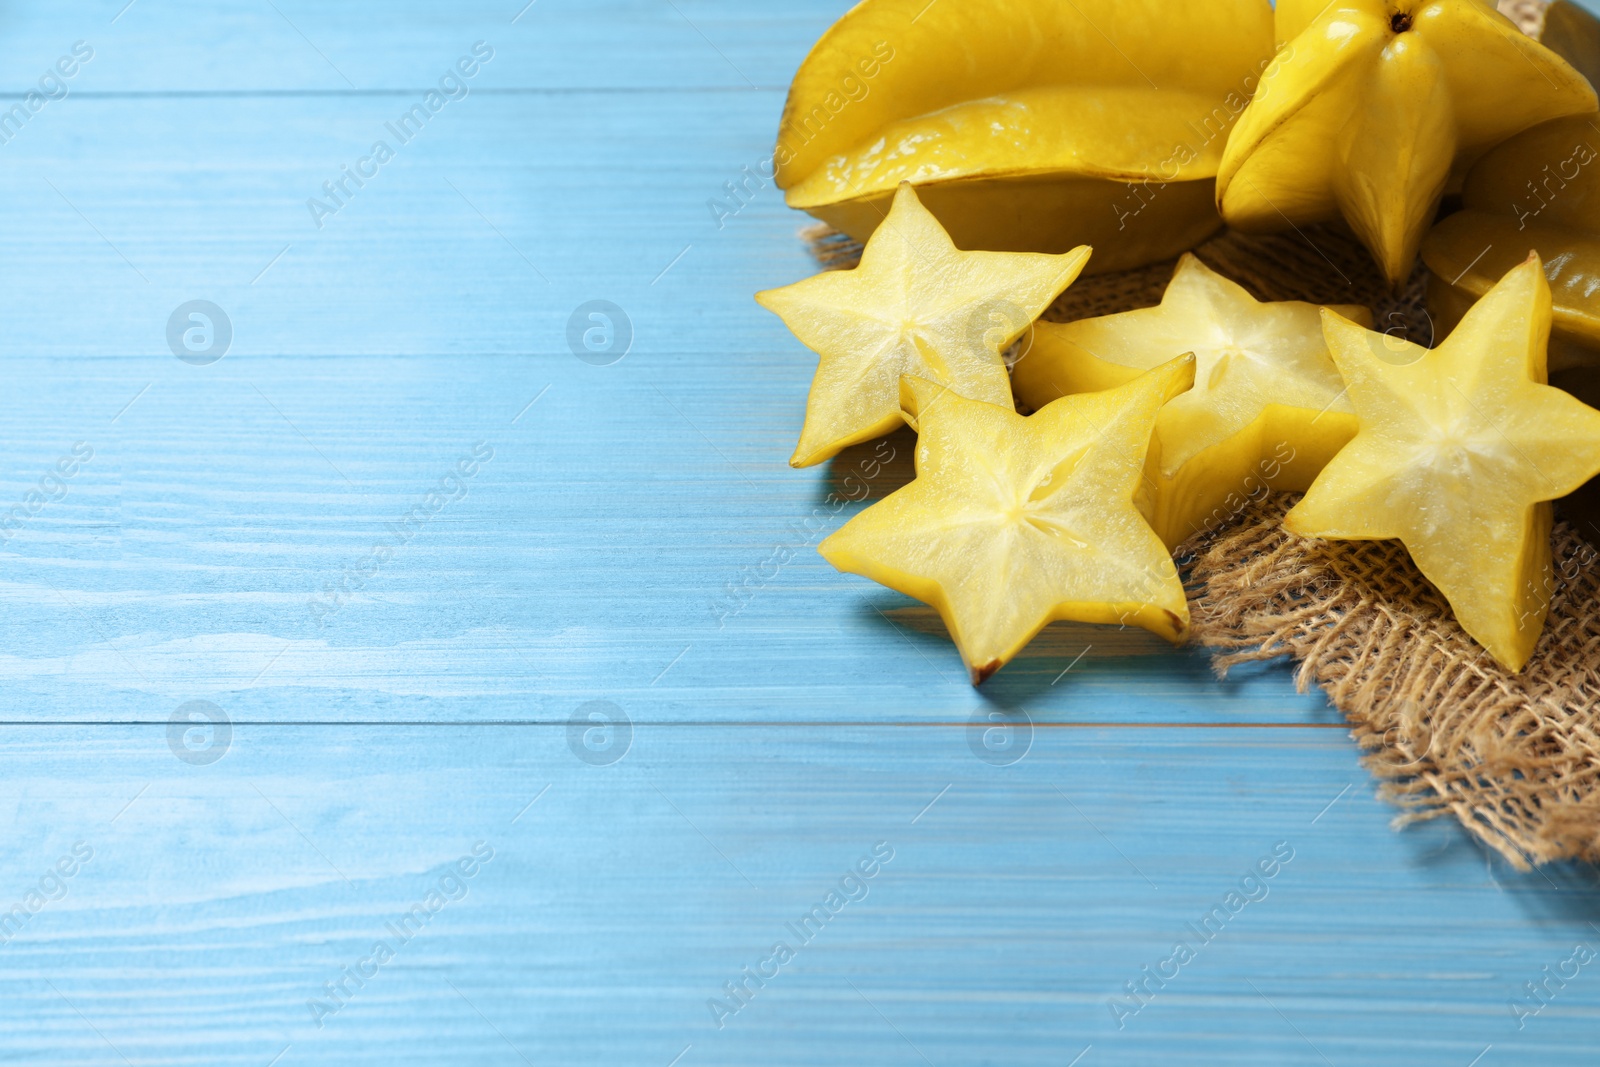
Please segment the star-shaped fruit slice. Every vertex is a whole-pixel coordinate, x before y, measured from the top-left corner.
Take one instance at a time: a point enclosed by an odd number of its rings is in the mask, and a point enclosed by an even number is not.
[[[1163,404],[1193,383],[1194,359],[1186,355],[1113,390],[1058,399],[1027,419],[1007,407],[967,399],[937,384],[913,377],[904,379],[906,417],[918,431],[915,481],[858,515],[819,546],[820,553],[839,570],[856,573],[932,605],[943,618],[976,686],[1004,665],[1053,620],[1136,624],[1177,642],[1188,632],[1186,597],[1170,555],[1133,503],[1155,417]]]
[[[881,436],[900,426],[899,379],[908,374],[935,381],[970,399],[1012,407],[1009,377],[1001,354],[1079,274],[1091,254],[1086,246],[1061,255],[960,251],[921,203],[910,183],[900,184],[889,215],[866,244],[859,266],[853,270],[826,272],[786,287],[757,294],[758,302],[781,317],[793,334],[820,356],[808,401],[805,422],[791,465],[801,468],[822,462],[848,446]]]
[[[1039,322],[1030,349],[1016,365],[1013,382],[1019,401],[1038,408],[1059,397],[1118,386],[1186,351],[1196,355],[1195,387],[1170,401],[1157,419],[1140,504],[1169,548],[1237,512],[1247,500],[1270,489],[1303,490],[1356,432],[1355,416],[1322,335],[1320,307],[1304,302],[1260,303],[1238,284],[1210,270],[1194,255],[1183,256],[1159,306],[1064,324]],[[1370,326],[1371,314],[1365,307],[1343,306],[1335,311]]]
[[[1264,74],[1258,91],[1232,132],[1218,175],[1218,204],[1226,221],[1240,230],[1273,230],[1342,216],[1364,242],[1393,285],[1408,278],[1423,235],[1453,174],[1485,150],[1540,122],[1596,110],[1596,94],[1583,77],[1555,53],[1522,34],[1486,0],[1279,0],[1275,13],[1278,40],[1287,42]]]
[[[1474,306],[1444,343],[1432,351],[1379,335],[1325,312],[1324,325],[1331,353],[1347,382],[1359,423],[1358,435],[1326,468],[1285,520],[1288,528],[1303,535],[1340,539],[1401,539],[1419,569],[1448,600],[1461,626],[1504,666],[1516,672],[1528,662],[1543,626],[1551,585],[1550,500],[1568,494],[1600,471],[1600,413],[1546,382],[1546,346],[1553,316],[1550,290],[1537,254],[1511,271]]]

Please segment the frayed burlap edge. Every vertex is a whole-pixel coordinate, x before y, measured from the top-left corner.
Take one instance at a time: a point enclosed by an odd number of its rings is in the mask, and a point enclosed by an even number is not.
[[[1600,620],[1593,611],[1600,591],[1596,552],[1563,522],[1556,525],[1549,618],[1534,657],[1521,675],[1500,668],[1456,623],[1445,600],[1418,571],[1398,541],[1329,542],[1292,535],[1281,524],[1295,497],[1275,494],[1251,503],[1222,528],[1195,538],[1180,549],[1189,589],[1194,638],[1215,651],[1214,665],[1220,676],[1242,663],[1292,657],[1301,692],[1316,683],[1345,715],[1384,796],[1404,809],[1396,826],[1449,815],[1519,868],[1566,858],[1600,861],[1600,739],[1595,699],[1600,693]]]

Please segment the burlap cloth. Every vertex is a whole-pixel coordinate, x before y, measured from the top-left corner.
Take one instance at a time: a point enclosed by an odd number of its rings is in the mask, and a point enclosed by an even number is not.
[[[1600,576],[1596,551],[1559,519],[1553,533],[1556,587],[1544,635],[1528,667],[1518,676],[1504,671],[1458,627],[1443,597],[1418,571],[1399,542],[1333,542],[1296,537],[1280,526],[1293,495],[1264,493],[1220,527],[1186,542],[1177,553],[1189,592],[1194,638],[1212,650],[1219,675],[1240,663],[1289,657],[1301,691],[1318,684],[1346,717],[1384,796],[1403,808],[1396,826],[1449,815],[1519,868],[1566,858],[1600,861]],[[1380,328],[1429,346],[1436,340],[1425,306],[1422,268],[1400,294],[1391,293],[1357,240],[1339,224],[1262,237],[1225,232],[1194,251],[1207,265],[1236,280],[1260,299],[1367,304]],[[1158,304],[1176,260],[1136,270],[1080,279],[1044,315],[1059,322]],[[859,262],[860,246],[825,227],[810,227],[802,233],[822,266],[842,270]],[[1544,4],[1538,0],[1507,0],[1501,7],[1532,35],[1542,26]]]

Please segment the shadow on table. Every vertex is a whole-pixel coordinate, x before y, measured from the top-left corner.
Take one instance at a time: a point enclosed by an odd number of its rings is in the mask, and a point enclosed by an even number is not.
[[[1490,884],[1510,897],[1529,920],[1543,927],[1563,923],[1580,923],[1596,936],[1589,943],[1600,948],[1600,869],[1593,864],[1573,861],[1551,864],[1528,871],[1519,870],[1493,850],[1476,840],[1454,817],[1448,815],[1399,829],[1399,837],[1414,869],[1425,870],[1438,879],[1439,889],[1451,885],[1459,889],[1461,872],[1483,869],[1482,885]]]
[[[837,499],[868,505],[882,499],[915,479],[914,453],[917,437],[909,428],[902,428],[886,437],[847,448],[827,463],[824,478],[819,484],[820,504],[828,504]]]
[[[1589,863],[1570,861],[1546,865],[1529,872],[1518,871],[1497,855],[1487,857],[1488,876],[1512,897],[1529,918],[1541,922],[1576,922],[1585,924],[1595,936],[1584,938],[1592,945],[1600,945],[1600,869]]]
[[[1013,661],[973,690],[983,704],[1009,712],[1036,712],[1049,700],[1058,708],[1082,712],[1087,703],[1098,709],[1097,716],[1107,714],[1105,700],[1137,699],[1122,692],[1135,677],[1139,690],[1171,693],[1214,692],[1221,704],[1236,700],[1257,675],[1284,670],[1281,664],[1252,665],[1251,669],[1220,681],[1211,670],[1209,654],[1195,646],[1177,650],[1162,638],[1134,626],[1120,627],[1058,621],[1044,628]],[[885,589],[864,594],[855,608],[866,626],[889,630],[912,647],[920,658],[949,682],[970,685],[966,671],[943,620],[933,608]],[[1339,721],[1338,713],[1329,707],[1326,721]]]

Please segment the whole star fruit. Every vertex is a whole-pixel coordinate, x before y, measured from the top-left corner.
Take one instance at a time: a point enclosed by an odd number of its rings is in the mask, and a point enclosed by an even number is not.
[[[1277,32],[1283,46],[1231,134],[1218,175],[1219,210],[1230,225],[1245,231],[1272,231],[1342,217],[1367,247],[1392,286],[1409,278],[1421,241],[1452,178],[1489,148],[1543,121],[1596,110],[1595,90],[1566,61],[1523,34],[1487,0],[1280,0],[1276,12]]]
[[[1541,43],[1562,57],[1593,85],[1600,84],[1600,20],[1583,7],[1568,0],[1555,0],[1544,10],[1544,24],[1539,39]]]
[[[1430,272],[1427,302],[1439,334],[1453,329],[1468,309],[1532,251],[1540,253],[1552,291],[1554,319],[1549,357],[1551,370],[1600,365],[1600,121],[1592,114],[1553,120],[1515,136],[1483,157],[1470,171],[1463,190],[1463,209],[1440,222],[1427,236],[1422,253]]]
[[[1224,143],[1273,53],[1272,16],[1267,0],[1021,0],[863,0],[828,30],[801,65],[790,88],[770,172],[790,203],[863,242],[881,222],[900,181],[911,180],[959,247],[1059,253],[1086,243],[1099,249],[1092,271],[1114,271],[1159,261],[1196,245],[1221,226],[1212,190]]]
[[[1554,317],[1549,355],[1551,383],[1565,389],[1600,365],[1600,200],[1600,181],[1591,165],[1600,155],[1600,122],[1594,114],[1556,119],[1520,134],[1487,153],[1469,172],[1463,192],[1463,210],[1444,219],[1427,236],[1421,253],[1429,268],[1428,303],[1438,334],[1452,331],[1468,309],[1530,250],[1540,251],[1552,289]],[[1545,9],[1541,40],[1594,84],[1600,80],[1600,19],[1568,0],[1557,0]]]
[[[1226,519],[1269,490],[1303,490],[1356,432],[1356,418],[1323,337],[1319,306],[1307,302],[1258,302],[1241,286],[1206,267],[1196,256],[1183,256],[1159,306],[1069,323],[1037,323],[1028,353],[1014,366],[1013,385],[1017,398],[1027,407],[1041,407],[1058,397],[1116,387],[1188,350],[1196,356],[1196,385],[1167,404],[1158,417],[1138,502],[1169,549]],[[1372,315],[1366,307],[1339,306],[1338,313],[1370,327]]]
[[[976,686],[1009,662],[1046,624],[1058,620],[1140,625],[1177,643],[1186,636],[1189,618],[1185,594],[1170,554],[1132,502],[1155,418],[1162,405],[1193,382],[1194,359],[1185,355],[1112,390],[1062,398],[1026,418],[1006,407],[970,400],[926,379],[904,378],[906,417],[918,432],[915,480],[858,515],[819,545],[819,552],[840,571],[855,573],[931,605],[941,614]]]
[[[1509,273],[1467,312],[1458,328],[1434,350],[1407,344],[1399,352],[1381,336],[1324,311],[1324,325],[1331,354],[1348,384],[1360,428],[1354,440],[1332,460],[1284,521],[1289,530],[1306,536],[1360,540],[1398,538],[1420,570],[1448,601],[1460,626],[1506,669],[1519,672],[1531,657],[1548,611],[1551,583],[1551,500],[1566,495],[1600,472],[1600,413],[1545,382],[1552,296],[1536,253]]]
[[[786,287],[756,294],[757,302],[781,317],[796,337],[819,355],[801,436],[790,463],[798,468],[821,463],[848,446],[882,436],[901,425],[900,378],[908,374],[936,381],[971,399],[1011,407],[1012,400],[1003,352],[1080,273],[1092,252],[1086,246],[1061,255],[959,251],[907,182],[898,189],[888,220],[869,239],[856,269],[825,272]]]

